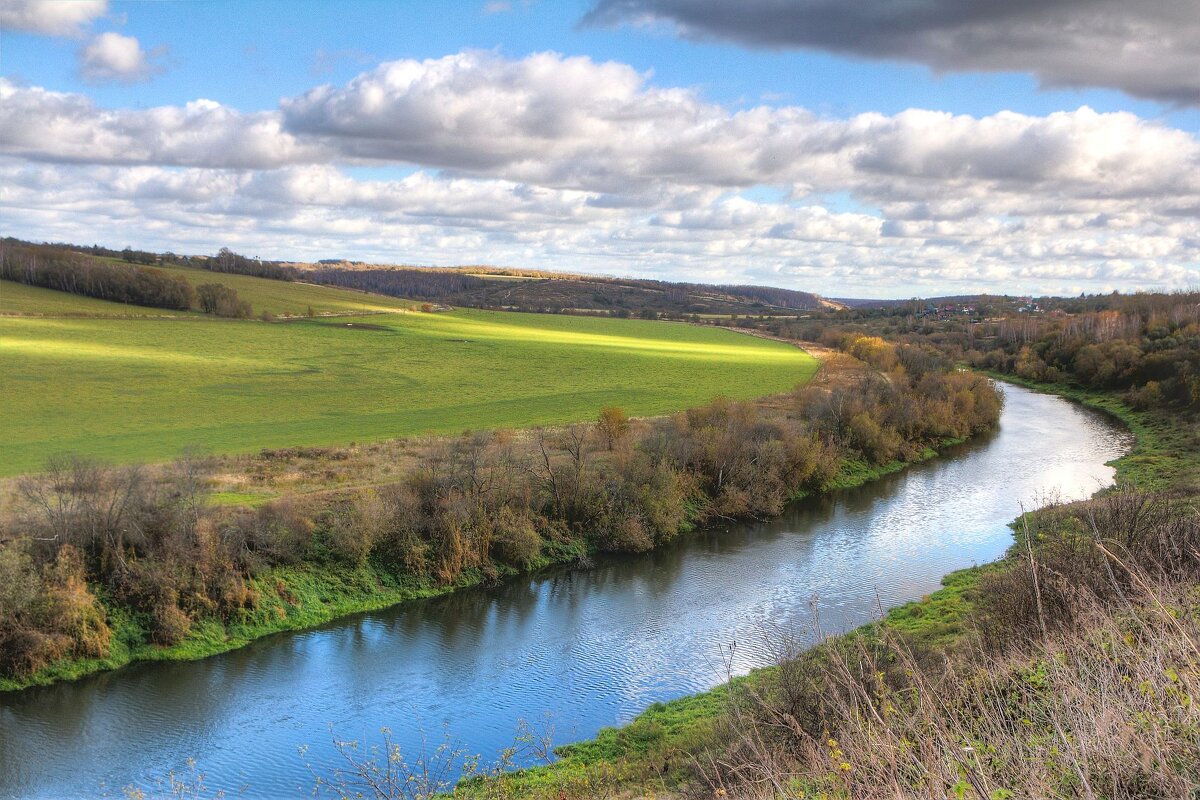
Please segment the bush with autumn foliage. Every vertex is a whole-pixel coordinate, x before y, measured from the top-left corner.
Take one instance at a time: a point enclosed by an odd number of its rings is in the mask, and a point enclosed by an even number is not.
[[[819,377],[790,395],[749,402],[725,400],[662,418],[630,420],[617,408],[605,408],[596,423],[518,433],[486,432],[424,442],[411,469],[368,487],[281,497],[253,508],[216,504],[210,496],[215,459],[188,457],[166,467],[111,467],[80,458],[54,458],[42,474],[22,478],[0,535],[0,642],[4,643],[0,678],[25,679],[54,661],[108,655],[110,611],[131,622],[129,646],[177,646],[203,620],[238,626],[243,633],[271,622],[262,605],[269,598],[275,615],[303,614],[302,603],[286,585],[292,576],[315,570],[357,586],[434,588],[484,581],[601,551],[645,552],[712,518],[774,516],[794,497],[869,478],[875,468],[927,457],[933,448],[983,430],[998,419],[1002,399],[989,380],[953,370],[928,351],[850,338],[846,354],[828,358]],[[298,452],[267,451],[238,465],[248,473]],[[312,452],[325,461],[345,461],[352,453],[332,449]],[[348,590],[341,584],[321,591],[324,598]]]

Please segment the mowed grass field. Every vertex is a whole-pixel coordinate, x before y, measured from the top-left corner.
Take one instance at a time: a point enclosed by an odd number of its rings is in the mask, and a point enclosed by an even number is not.
[[[191,446],[222,454],[270,447],[351,443],[420,434],[593,420],[600,406],[619,405],[632,415],[660,414],[707,402],[718,395],[747,399],[789,389],[813,376],[818,362],[792,346],[726,331],[674,323],[461,310],[447,313],[395,313],[276,322],[222,320],[195,314],[169,318],[0,317],[0,399],[5,413],[0,445],[0,476],[41,469],[50,454],[75,452],[117,462],[169,460]],[[390,299],[306,286],[344,296],[334,302],[388,305]],[[290,291],[297,285],[236,276],[264,293]]]

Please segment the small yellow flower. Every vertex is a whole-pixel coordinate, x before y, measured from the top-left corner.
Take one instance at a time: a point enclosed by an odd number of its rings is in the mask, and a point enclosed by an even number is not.
[[[831,748],[835,748],[839,745],[836,739],[831,738],[827,740],[827,745]]]
[[[843,772],[849,772],[852,768],[850,764],[846,762],[843,762],[839,765],[838,769]]]

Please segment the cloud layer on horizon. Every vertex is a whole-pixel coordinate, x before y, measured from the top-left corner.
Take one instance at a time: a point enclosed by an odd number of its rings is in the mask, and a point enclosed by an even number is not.
[[[278,108],[247,113],[207,100],[151,109],[99,108],[88,97],[0,81],[0,201],[14,230],[49,239],[93,241],[97,230],[127,230],[132,243],[186,251],[230,245],[262,254],[315,258],[347,255],[421,263],[502,263],[709,280],[766,282],[843,295],[971,290],[1074,291],[1136,286],[1187,287],[1200,277],[1200,141],[1192,134],[1126,113],[1098,113],[1086,107],[1039,117],[1005,112],[982,118],[923,110],[828,119],[797,107],[727,108],[685,88],[659,87],[628,65],[541,52],[515,61],[491,53],[465,52],[436,59],[386,62],[341,85],[323,85],[281,101]]]

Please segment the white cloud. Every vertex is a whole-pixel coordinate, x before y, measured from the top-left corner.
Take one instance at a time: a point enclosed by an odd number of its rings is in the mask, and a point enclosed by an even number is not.
[[[165,52],[161,47],[152,53],[145,52],[136,38],[106,31],[96,36],[81,49],[79,55],[79,69],[81,77],[90,83],[105,83],[114,82],[128,84],[143,82],[162,71],[162,66],[153,60]]]
[[[0,29],[13,30],[55,36],[79,36],[90,23],[107,12],[107,0],[0,0]]]
[[[489,262],[717,280],[768,280],[836,295],[999,289],[1037,292],[1110,284],[1184,286],[1200,277],[1200,142],[1193,134],[1126,113],[1102,113],[1086,108],[1040,116],[1004,112],[984,117],[920,110],[829,119],[792,106],[729,110],[688,89],[658,87],[628,65],[542,53],[515,61],[474,51],[432,60],[388,62],[340,86],[322,86],[282,102],[278,109],[244,113],[209,100],[143,110],[98,108],[89,98],[0,81],[0,152],[5,153],[5,219],[59,239],[63,230],[133,226],[152,243],[179,251],[188,242],[235,245],[242,236],[257,253],[270,240],[283,256],[354,255],[391,261]],[[344,167],[400,167],[394,180],[359,180]]]
[[[267,169],[287,164],[323,160],[321,148],[301,143],[281,129],[279,115],[272,112],[243,114],[210,100],[195,100],[181,107],[170,106],[139,110],[107,110],[98,108],[84,95],[53,92],[37,87],[20,87],[0,77],[0,150],[35,160],[107,164],[148,164],[226,168]]]

